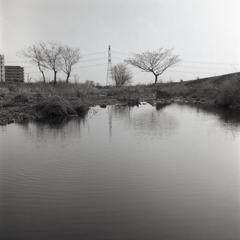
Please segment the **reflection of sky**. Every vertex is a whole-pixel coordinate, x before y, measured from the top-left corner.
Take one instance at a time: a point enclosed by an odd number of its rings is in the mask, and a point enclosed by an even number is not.
[[[126,107],[120,106],[113,106],[113,118],[115,122],[115,128],[121,121],[126,130],[130,132],[137,137],[144,137],[159,138],[168,136],[175,132],[177,127],[178,123],[177,119],[172,116],[162,109],[158,111],[153,107],[149,105],[142,105],[144,106],[129,108],[127,105]]]

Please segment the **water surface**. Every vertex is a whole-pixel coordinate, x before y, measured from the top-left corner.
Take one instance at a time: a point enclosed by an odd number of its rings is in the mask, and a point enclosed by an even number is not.
[[[29,240],[56,239],[61,240],[86,239],[124,239],[178,240],[182,239],[201,240],[240,240],[240,234],[240,119],[239,115],[231,112],[192,106],[172,104],[168,106],[158,106],[144,105],[132,108],[120,106],[110,106],[104,109],[94,108],[85,119],[77,118],[56,120],[48,122],[42,121],[8,125],[0,128],[0,239],[20,239]]]

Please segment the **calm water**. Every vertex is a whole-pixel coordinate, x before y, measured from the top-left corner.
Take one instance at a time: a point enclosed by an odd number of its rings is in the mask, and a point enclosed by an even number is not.
[[[85,119],[75,118],[52,122],[33,122],[22,124],[12,124],[0,128],[0,240],[77,240],[81,239],[124,240],[215,240],[240,240],[240,116],[225,111],[205,109],[183,105],[172,104],[164,107],[154,107],[147,105],[132,108],[115,106],[110,106],[104,109],[94,108]]]

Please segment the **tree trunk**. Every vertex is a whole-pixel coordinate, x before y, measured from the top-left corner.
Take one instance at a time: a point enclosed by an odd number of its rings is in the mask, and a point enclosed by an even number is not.
[[[157,83],[158,79],[158,75],[155,75],[155,85]]]
[[[68,84],[70,75],[70,73],[67,73],[66,83]]]
[[[56,85],[57,81],[57,71],[54,70],[54,85]]]
[[[46,82],[44,73],[45,72],[41,71],[43,78],[43,82],[45,83]]]
[[[38,67],[41,73],[42,73],[43,79],[44,84],[46,81],[45,77],[44,72],[41,68],[39,64]]]

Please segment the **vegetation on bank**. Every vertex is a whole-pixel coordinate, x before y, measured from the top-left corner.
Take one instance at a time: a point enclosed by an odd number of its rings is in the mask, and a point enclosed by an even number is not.
[[[220,107],[240,110],[240,73],[235,73],[216,77],[186,81],[153,84],[151,85],[143,85],[119,87],[104,87],[96,86],[91,82],[67,84],[63,82],[59,82],[55,85],[41,82],[35,83],[14,83],[0,82],[0,125],[4,125],[13,122],[19,122],[30,119],[46,117],[54,117],[72,115],[77,115],[84,116],[87,112],[89,107],[97,105],[120,104],[138,104],[140,100],[152,102],[155,101],[174,101],[190,103],[200,102],[206,104],[211,104]]]
[[[218,107],[221,107],[233,109],[240,109],[240,73],[232,73],[234,74],[229,74],[213,77],[207,78],[188,81],[176,83],[172,82],[173,83],[160,83],[155,86],[159,89],[164,92],[169,94],[172,96],[176,96],[201,102],[206,102],[214,105]]]

